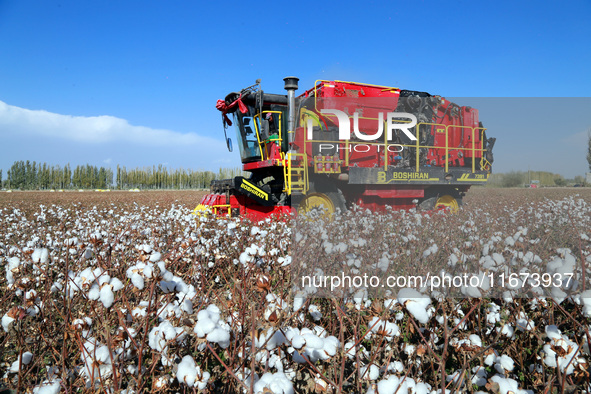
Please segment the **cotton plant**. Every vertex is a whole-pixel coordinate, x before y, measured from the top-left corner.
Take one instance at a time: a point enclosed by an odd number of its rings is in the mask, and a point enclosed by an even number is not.
[[[554,325],[548,325],[545,329],[546,336],[550,341],[550,343],[544,344],[542,352],[544,365],[555,368],[556,366],[564,373],[568,375],[573,373],[578,364],[586,362],[584,357],[581,357],[579,345],[575,342],[571,340],[565,335]]]
[[[154,350],[160,352],[161,356],[161,361],[164,366],[172,365],[173,359],[168,355],[169,344],[183,341],[186,336],[186,331],[181,327],[174,327],[169,321],[165,320],[156,327],[153,327],[150,331],[148,337],[148,345]]]
[[[270,373],[272,372],[267,372],[261,376],[259,380],[254,384],[254,393],[259,394],[264,394],[269,392],[279,394],[293,394],[294,392],[293,384],[289,378],[282,372]]]
[[[205,338],[208,342],[217,343],[221,348],[226,348],[230,345],[231,332],[230,327],[227,322],[221,319],[221,311],[216,305],[212,304],[205,309],[198,312],[196,322],[193,330],[198,338]]]
[[[300,363],[307,363],[309,361],[313,363],[319,360],[327,360],[336,355],[337,351],[340,347],[340,342],[335,336],[327,336],[325,331],[317,326],[315,330],[307,328],[300,329],[291,327],[285,330],[285,336],[288,342],[291,346],[288,350],[292,355],[295,362]]]
[[[429,307],[431,303],[429,296],[423,294],[412,288],[407,288],[399,290],[397,301],[418,321],[423,324],[426,324],[432,315],[432,311]]]
[[[209,372],[205,371],[202,371],[200,366],[196,365],[195,361],[192,356],[186,354],[182,359],[177,368],[176,376],[179,383],[185,384],[189,387],[195,387],[200,390],[204,390],[207,386],[209,380],[211,376]]]

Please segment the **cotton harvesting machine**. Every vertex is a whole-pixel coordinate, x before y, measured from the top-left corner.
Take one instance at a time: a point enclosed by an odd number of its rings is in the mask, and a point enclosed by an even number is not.
[[[462,198],[472,185],[483,184],[488,180],[493,162],[492,150],[496,138],[488,138],[476,108],[457,105],[442,97],[423,92],[352,82],[322,80],[296,97],[299,78],[287,77],[284,81],[287,94],[272,94],[263,92],[260,82],[218,100],[216,107],[221,112],[228,149],[232,151],[232,142],[226,133],[228,126],[234,126],[243,169],[251,176],[212,181],[210,193],[204,196],[196,209],[196,213],[210,212],[217,215],[228,216],[244,215],[256,221],[270,216],[303,212],[322,207],[329,212],[348,209],[354,204],[374,210],[415,208],[425,210],[448,208],[456,211],[461,204]]]

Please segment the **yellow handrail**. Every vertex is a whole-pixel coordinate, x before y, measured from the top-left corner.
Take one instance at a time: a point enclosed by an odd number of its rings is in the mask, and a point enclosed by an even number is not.
[[[259,149],[261,153],[261,159],[266,161],[266,157],[264,157],[263,152],[262,146],[263,144],[266,152],[267,148],[267,144],[271,142],[269,139],[262,141],[260,137],[258,125],[261,124],[261,115],[270,113],[273,114],[275,113],[279,115],[278,126],[279,139],[273,141],[278,141],[280,147],[283,141],[282,136],[282,111],[263,111],[262,113],[256,114],[254,118],[255,128],[257,139],[259,145]]]
[[[417,124],[415,134],[417,141],[411,144],[395,144],[398,146],[412,148],[416,149],[415,155],[416,159],[416,170],[419,171],[419,167],[420,149],[445,149],[445,171],[448,172],[449,168],[449,150],[456,149],[468,150],[472,152],[472,172],[476,171],[474,158],[477,152],[481,152],[481,162],[480,169],[485,168],[486,160],[483,153],[488,150],[483,148],[477,148],[477,143],[473,143],[471,148],[449,147],[449,128],[456,127],[469,129],[474,135],[478,130],[481,134],[479,146],[483,146],[483,134],[486,128],[477,127],[473,128],[468,126],[448,125],[437,123],[430,123],[422,122]],[[420,133],[419,126],[435,126],[435,132],[445,132],[445,138],[446,142],[444,147],[431,145],[420,145]],[[347,140],[343,141],[325,140],[313,140],[312,143],[344,143],[345,147],[345,161],[344,166],[349,167],[349,146],[362,145],[379,145],[385,147],[385,155],[388,151],[387,133],[384,142],[354,141]],[[306,143],[310,142],[304,135],[304,153],[306,149]],[[472,137],[472,141],[474,141],[474,137]],[[386,162],[388,160],[386,156]]]

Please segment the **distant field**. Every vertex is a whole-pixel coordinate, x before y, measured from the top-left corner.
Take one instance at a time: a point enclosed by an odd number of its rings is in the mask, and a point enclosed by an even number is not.
[[[53,204],[58,205],[79,204],[83,207],[98,204],[121,204],[125,205],[135,203],[149,205],[159,204],[163,206],[170,205],[176,202],[188,206],[186,207],[196,206],[207,191],[160,190],[160,191],[142,191],[138,192],[122,191],[99,192],[93,191],[66,191],[62,192],[38,191],[13,191],[9,193],[4,192],[0,192],[0,207],[17,207],[21,209],[31,209],[35,208],[40,204],[48,205]]]
[[[198,203],[208,191],[157,190],[159,191],[142,191],[138,192],[120,191],[101,192],[89,191],[80,192],[76,191],[55,192],[43,191],[14,191],[10,193],[0,192],[0,207],[34,208],[39,204],[56,204],[56,205],[77,203],[86,206],[90,204],[103,204],[107,203],[124,204],[134,203],[150,205],[154,204],[167,205],[177,202],[190,207]],[[558,199],[573,195],[578,195],[587,201],[591,201],[591,188],[541,188],[537,189],[521,188],[493,188],[475,187],[470,190],[464,198],[464,204],[472,205],[484,201],[482,199],[512,202],[516,200],[526,200],[541,201],[545,199]]]

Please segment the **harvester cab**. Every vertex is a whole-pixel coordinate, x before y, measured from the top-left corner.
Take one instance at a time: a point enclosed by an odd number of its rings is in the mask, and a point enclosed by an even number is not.
[[[443,207],[457,209],[471,185],[485,183],[491,173],[493,138],[487,138],[476,108],[454,104],[441,96],[384,86],[340,81],[320,81],[296,98],[294,93],[298,88],[298,78],[288,76],[284,81],[287,95],[263,93],[260,82],[228,95],[215,106],[221,111],[225,132],[228,127],[234,127],[243,170],[251,176],[212,181],[210,194],[205,195],[195,212],[205,211],[224,216],[244,215],[254,220],[322,207],[332,212],[354,204],[377,211],[391,205],[395,209],[431,209]],[[226,136],[228,148],[232,147],[231,140]]]
[[[295,106],[295,94],[298,78],[290,77],[285,79],[285,87],[288,91],[288,95],[268,94],[263,92],[259,80],[253,85],[227,95],[224,100],[218,100],[216,107],[221,111],[224,128],[234,127],[243,170],[252,173],[247,179],[241,176],[226,180],[214,180],[211,185],[211,194],[206,195],[196,209],[197,213],[208,209],[219,215],[246,215],[253,219],[261,219],[271,215],[291,214],[290,193],[285,187],[285,169],[288,161],[287,154],[290,148],[290,137],[293,133],[293,125],[290,121],[289,103]],[[233,145],[226,134],[229,148]]]

